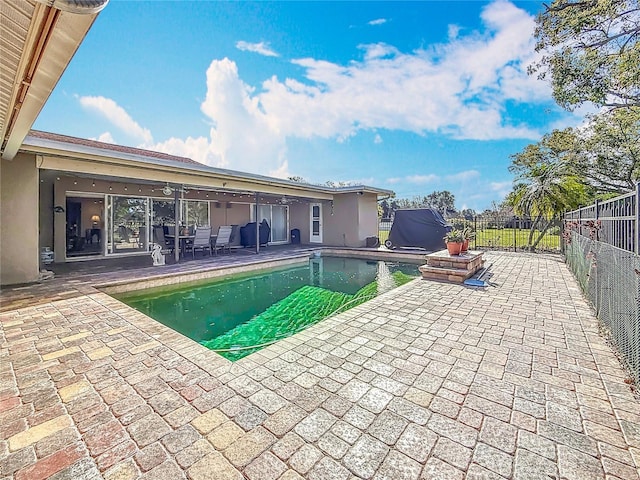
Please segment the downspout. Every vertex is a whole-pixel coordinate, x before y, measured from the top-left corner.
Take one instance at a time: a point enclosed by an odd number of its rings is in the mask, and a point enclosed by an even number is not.
[[[52,7],[58,10],[70,13],[85,15],[98,13],[105,8],[109,1],[110,0],[36,0],[36,1],[49,7]]]

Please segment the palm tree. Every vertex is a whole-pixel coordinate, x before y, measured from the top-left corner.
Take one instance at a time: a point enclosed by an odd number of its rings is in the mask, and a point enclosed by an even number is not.
[[[555,220],[559,219],[561,212],[575,208],[586,199],[586,190],[584,185],[577,176],[572,173],[565,162],[547,162],[531,165],[520,173],[517,179],[517,183],[507,200],[517,214],[530,216],[533,220],[531,226],[528,239],[528,247],[531,252],[535,249]],[[537,230],[539,232],[537,238],[533,239]]]

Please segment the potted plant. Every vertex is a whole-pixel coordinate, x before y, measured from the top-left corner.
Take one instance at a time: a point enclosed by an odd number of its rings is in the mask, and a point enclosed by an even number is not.
[[[461,230],[453,229],[451,231],[447,232],[444,238],[447,248],[449,255],[459,255],[463,244],[464,240],[463,232]]]
[[[463,240],[463,245],[461,249],[461,253],[463,253],[467,251],[469,246],[470,240],[471,240],[475,238],[475,233],[472,227],[468,226],[462,230]]]

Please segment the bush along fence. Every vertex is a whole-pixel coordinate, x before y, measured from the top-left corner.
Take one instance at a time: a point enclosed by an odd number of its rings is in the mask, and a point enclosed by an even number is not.
[[[565,214],[563,240],[566,261],[596,311],[602,333],[615,345],[636,386],[640,383],[640,183],[636,191]]]
[[[532,218],[497,215],[481,215],[469,219],[461,218],[448,218],[447,223],[460,230],[471,228],[475,233],[475,237],[470,243],[470,249],[524,251],[547,252],[561,253],[561,241],[562,219],[558,217],[545,217],[536,223]],[[379,236],[381,245],[388,237],[392,224],[391,220],[384,220],[379,222]]]

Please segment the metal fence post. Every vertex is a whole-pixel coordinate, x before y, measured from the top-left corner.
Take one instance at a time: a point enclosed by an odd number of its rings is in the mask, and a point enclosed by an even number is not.
[[[578,206],[578,231],[581,236],[582,234],[582,215],[581,206]]]
[[[640,181],[636,184],[635,207],[634,218],[635,236],[634,241],[635,239],[635,251],[636,255],[640,255]]]
[[[594,207],[595,211],[595,224],[594,222],[595,234],[594,239],[599,241],[599,229],[597,224],[599,219],[600,200],[596,198]]]
[[[474,249],[478,248],[477,247],[477,215],[474,215],[474,239],[473,237],[474,243]]]

